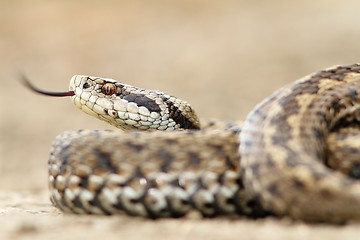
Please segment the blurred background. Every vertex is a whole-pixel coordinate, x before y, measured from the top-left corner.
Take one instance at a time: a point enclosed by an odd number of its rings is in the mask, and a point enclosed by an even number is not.
[[[204,118],[243,119],[256,104],[273,91],[283,85],[317,70],[337,64],[360,62],[360,1],[311,0],[293,1],[225,0],[221,1],[211,0],[151,0],[55,1],[36,0],[32,1],[0,1],[0,190],[5,191],[28,191],[35,193],[47,191],[47,159],[51,142],[58,133],[67,129],[98,128],[102,129],[111,127],[77,110],[68,99],[45,97],[31,93],[19,83],[19,73],[25,73],[38,87],[53,91],[67,90],[70,77],[75,74],[91,75],[114,78],[139,87],[157,89],[180,97],[192,103],[199,115]]]

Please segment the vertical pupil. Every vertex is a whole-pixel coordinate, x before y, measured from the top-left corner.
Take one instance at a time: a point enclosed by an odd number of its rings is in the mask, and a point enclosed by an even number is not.
[[[108,95],[111,94],[111,88],[108,84],[105,88],[106,95],[107,93]]]

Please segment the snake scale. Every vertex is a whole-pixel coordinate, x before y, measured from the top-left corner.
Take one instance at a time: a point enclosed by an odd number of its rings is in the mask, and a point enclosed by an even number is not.
[[[201,124],[195,112],[187,102],[157,90],[147,90],[131,86],[111,79],[76,75],[72,77],[68,92],[50,92],[37,89],[24,77],[24,82],[28,88],[41,94],[53,96],[69,96],[74,104],[84,112],[127,131],[106,130],[80,130],[63,132],[54,140],[49,159],[49,184],[52,203],[62,211],[80,214],[113,214],[122,213],[153,218],[166,217],[180,217],[196,211],[207,217],[222,215],[241,214],[252,217],[261,217],[269,215],[284,216],[310,222],[342,223],[360,218],[360,184],[357,180],[360,176],[359,138],[360,106],[360,63],[333,67],[313,73],[276,91],[255,107],[248,115],[243,123],[211,120]]]

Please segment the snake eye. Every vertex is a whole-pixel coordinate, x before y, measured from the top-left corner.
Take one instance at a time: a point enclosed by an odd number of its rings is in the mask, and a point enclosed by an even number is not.
[[[107,95],[111,95],[115,93],[116,88],[114,84],[110,83],[106,83],[102,86],[101,90],[103,94]]]

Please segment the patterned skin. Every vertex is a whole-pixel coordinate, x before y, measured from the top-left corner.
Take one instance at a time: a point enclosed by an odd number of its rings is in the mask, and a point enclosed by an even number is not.
[[[243,124],[230,122],[210,121],[201,126],[194,111],[187,102],[159,91],[141,89],[110,79],[76,75],[72,78],[69,92],[58,93],[39,90],[25,80],[26,85],[35,92],[53,96],[70,96],[75,105],[85,112],[126,131],[113,131],[81,130],[64,132],[55,139],[49,160],[49,178],[51,199],[55,206],[66,212],[100,214],[124,213],[149,217],[181,217],[195,210],[206,216],[241,214],[253,217],[270,215],[284,216],[307,221],[341,223],[360,218],[360,184],[355,180],[360,177],[358,128],[360,117],[360,64],[337,66],[309,75],[275,92],[261,103],[248,115]],[[340,169],[341,173],[333,169]]]

